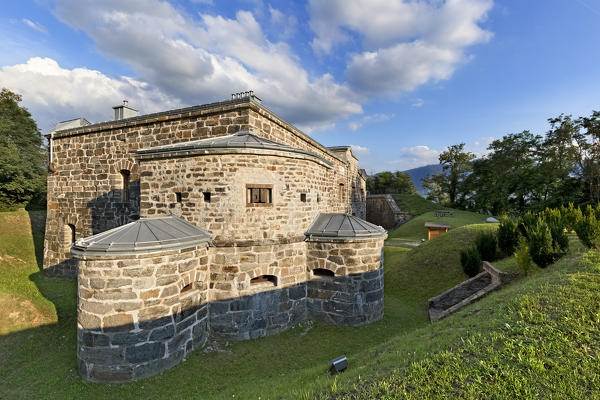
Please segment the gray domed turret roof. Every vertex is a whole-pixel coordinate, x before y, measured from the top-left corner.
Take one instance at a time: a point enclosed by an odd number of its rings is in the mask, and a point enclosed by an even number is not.
[[[138,150],[135,154],[141,156],[155,154],[180,152],[197,150],[238,149],[256,149],[273,150],[304,154],[318,158],[324,162],[329,163],[316,154],[306,150],[285,145],[259,136],[247,130],[230,135],[165,145]]]
[[[338,213],[320,213],[306,231],[305,234],[308,239],[315,238],[324,238],[338,240],[366,238],[364,239],[381,238],[385,238],[387,234],[386,230],[380,226],[375,225],[353,215]]]
[[[102,255],[110,256],[115,255],[129,255],[151,253],[161,251],[181,249],[210,241],[211,234],[176,216],[171,215],[166,217],[148,218],[140,219],[122,226],[88,237],[77,240],[71,247],[71,254],[76,255],[91,255],[95,256]]]

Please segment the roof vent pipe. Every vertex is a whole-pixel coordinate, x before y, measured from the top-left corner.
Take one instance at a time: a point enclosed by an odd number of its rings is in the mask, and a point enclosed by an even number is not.
[[[128,100],[123,100],[123,104],[121,105],[115,106],[113,107],[114,113],[114,119],[115,121],[134,117],[138,116],[138,110],[135,109],[129,106],[128,105]]]

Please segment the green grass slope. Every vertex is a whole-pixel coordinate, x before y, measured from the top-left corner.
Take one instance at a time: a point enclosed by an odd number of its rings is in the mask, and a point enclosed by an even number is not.
[[[400,208],[409,212],[413,216],[417,216],[429,211],[433,211],[439,209],[444,209],[441,206],[428,200],[417,194],[393,194],[392,196]]]
[[[84,383],[77,375],[76,352],[76,282],[44,277],[38,270],[35,254],[41,243],[41,235],[34,229],[35,240],[29,239],[27,246],[0,244],[2,254],[23,259],[15,265],[0,259],[0,292],[23,296],[40,309],[45,308],[57,322],[10,326],[10,332],[0,335],[0,398],[121,398],[278,399],[349,398],[449,398],[456,397],[491,398],[488,382],[501,394],[498,398],[555,397],[562,384],[576,397],[583,393],[596,394],[593,382],[599,382],[597,371],[599,302],[596,294],[585,294],[600,284],[598,260],[588,257],[585,265],[578,262],[581,249],[573,245],[570,253],[559,264],[537,272],[436,324],[428,324],[426,301],[464,279],[458,260],[459,248],[470,244],[479,230],[495,228],[486,224],[458,228],[413,250],[399,247],[385,247],[385,318],[365,327],[351,328],[305,323],[279,335],[234,344],[220,343],[221,351],[196,351],[183,363],[160,375],[138,382],[120,385]],[[6,220],[7,213],[0,213],[0,233],[15,225],[23,238],[31,234],[26,212]],[[326,373],[329,361],[340,354],[348,355],[349,368],[345,373],[332,377]],[[551,378],[545,392],[538,386],[548,371]],[[20,308],[17,303],[4,304],[8,311]],[[568,303],[568,293],[573,293],[576,302]],[[549,299],[555,289],[560,296]],[[568,318],[564,329],[561,321]],[[549,354],[558,351],[554,358]]]
[[[600,252],[592,251],[584,252],[576,238],[571,238],[571,249],[568,255],[549,267],[503,288],[442,321],[393,338],[376,349],[372,349],[373,358],[364,368],[373,372],[367,375],[352,371],[342,376],[321,395],[325,398],[383,399],[463,398],[468,399],[573,399],[600,398],[600,307]]]
[[[450,230],[471,224],[481,224],[485,222],[486,216],[468,211],[454,210],[453,216],[443,217],[436,217],[433,211],[429,211],[415,217],[398,228],[389,232],[388,239],[394,241],[419,241],[423,238],[427,239],[428,230],[424,227],[425,222],[430,222],[447,223],[451,225]]]

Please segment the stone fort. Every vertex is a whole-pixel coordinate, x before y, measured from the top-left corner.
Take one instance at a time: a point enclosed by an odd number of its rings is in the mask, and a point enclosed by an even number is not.
[[[383,317],[383,243],[387,231],[365,221],[366,178],[349,146],[324,147],[270,111],[251,91],[233,95],[231,100],[140,116],[127,104],[115,107],[113,121],[91,124],[82,118],[61,123],[48,135],[50,156],[44,270],[50,274],[78,278],[78,369],[83,378],[90,381],[125,382],[150,376],[176,365],[194,349],[203,347],[209,339],[246,340],[280,332],[308,318],[345,326],[357,326],[375,321]]]

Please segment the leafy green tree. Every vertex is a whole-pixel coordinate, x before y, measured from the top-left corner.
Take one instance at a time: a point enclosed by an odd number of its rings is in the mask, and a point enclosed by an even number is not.
[[[417,192],[409,175],[405,173],[397,171],[395,172],[385,171],[367,178],[367,190],[373,194],[384,194],[388,193],[401,194],[413,194]]]
[[[34,196],[45,197],[46,175],[46,157],[42,137],[30,113],[18,104],[23,98],[4,87],[0,93],[0,209],[8,209],[26,205]]]
[[[428,176],[422,180],[424,188],[428,189],[429,193],[428,198],[441,203],[447,203],[451,206],[464,206],[467,196],[465,181],[472,168],[472,162],[475,158],[474,154],[464,150],[465,142],[459,144],[450,146],[443,152],[439,155],[439,162],[443,169],[443,173],[432,176]]]

